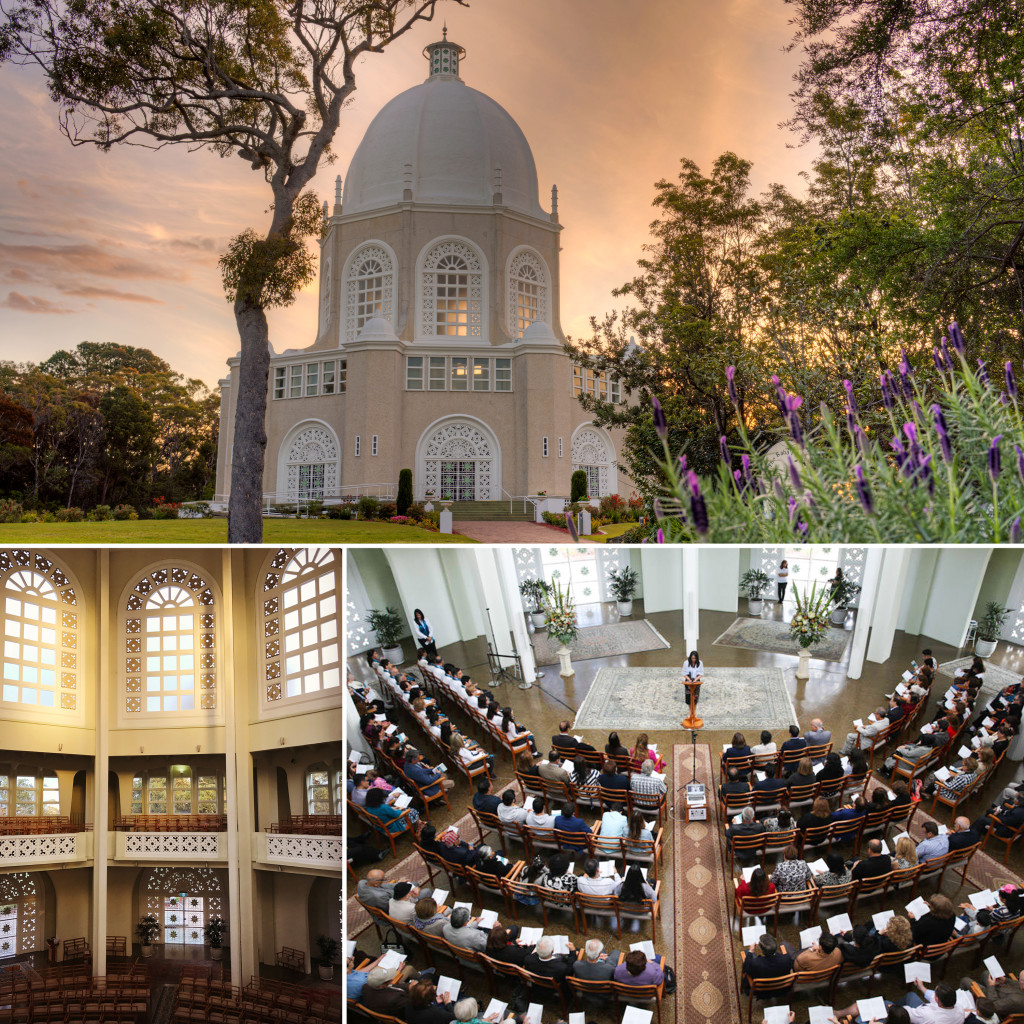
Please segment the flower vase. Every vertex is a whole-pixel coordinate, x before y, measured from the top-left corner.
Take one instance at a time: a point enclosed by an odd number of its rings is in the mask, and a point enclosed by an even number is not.
[[[563,645],[558,649],[559,663],[559,673],[561,677],[566,678],[574,675],[574,670],[571,661],[571,654],[570,650],[567,646]]]
[[[810,652],[808,647],[801,647],[799,654],[799,660],[796,672],[796,678],[805,680],[809,678],[809,668]]]

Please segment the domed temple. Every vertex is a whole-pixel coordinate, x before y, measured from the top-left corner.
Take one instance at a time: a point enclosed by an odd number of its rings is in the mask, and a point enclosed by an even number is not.
[[[540,206],[536,165],[523,131],[496,101],[463,83],[459,70],[466,50],[445,38],[426,47],[430,77],[391,100],[374,118],[353,157],[342,192],[340,179],[322,239],[318,333],[312,346],[272,354],[269,384],[264,487],[268,501],[395,494],[400,469],[413,469],[415,496],[480,501],[538,494],[567,495],[572,470],[586,470],[592,497],[620,490],[616,464],[622,434],[594,426],[575,398],[583,389],[618,402],[618,383],[574,366],[565,353],[559,317],[559,225],[555,187],[549,212]],[[230,454],[235,415],[236,356],[221,386],[221,440],[216,491],[222,503],[230,489]]]

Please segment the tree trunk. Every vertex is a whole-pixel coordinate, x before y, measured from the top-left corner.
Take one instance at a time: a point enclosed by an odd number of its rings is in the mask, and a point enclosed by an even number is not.
[[[265,421],[269,367],[270,363],[268,322],[263,310],[240,300],[235,303],[235,315],[241,341],[241,353],[232,450],[229,454],[231,477],[228,517],[228,543],[261,543],[263,530],[262,509],[263,477],[266,443]]]

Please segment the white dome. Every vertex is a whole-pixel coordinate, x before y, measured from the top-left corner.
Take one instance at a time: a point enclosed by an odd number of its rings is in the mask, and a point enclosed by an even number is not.
[[[439,74],[393,98],[374,118],[353,157],[344,185],[343,214],[359,214],[401,203],[406,185],[406,165],[411,165],[412,201],[426,203],[489,206],[493,203],[496,168],[500,168],[503,205],[541,219],[548,216],[539,205],[537,172],[530,147],[521,129],[504,108],[484,94],[465,85],[457,76]]]

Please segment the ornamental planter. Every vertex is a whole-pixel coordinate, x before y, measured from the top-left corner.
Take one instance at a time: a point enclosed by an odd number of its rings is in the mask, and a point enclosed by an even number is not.
[[[402,646],[384,647],[382,653],[387,660],[397,665],[401,664],[404,656]]]
[[[844,625],[848,614],[848,609],[844,608],[836,608],[831,613],[830,620],[833,625],[840,627]]]
[[[222,959],[223,955],[223,947],[211,947],[210,952],[211,959],[218,961]]]
[[[334,964],[328,965],[320,964],[318,967],[318,973],[321,980],[326,981],[333,980],[334,974]]]
[[[574,676],[574,670],[571,661],[571,653],[569,648],[563,645],[558,649],[559,663],[559,673],[561,677],[566,678]]]
[[[759,598],[757,599],[748,599],[748,611],[751,616],[760,616],[763,612],[764,603],[763,599]]]
[[[810,653],[808,648],[801,648],[799,655],[799,660],[796,672],[796,679],[809,679],[809,667]]]
[[[536,630],[540,630],[545,628],[545,622],[546,616],[543,611],[539,611],[530,613],[531,620]]]
[[[988,640],[980,638],[976,640],[975,649],[975,653],[982,658],[989,658],[995,651],[998,644],[998,640]]]
[[[619,614],[624,617],[632,614],[633,608],[633,599],[623,601],[616,601]]]
[[[153,953],[153,945],[141,945],[140,950],[141,956],[144,958],[148,958],[152,957]]]

